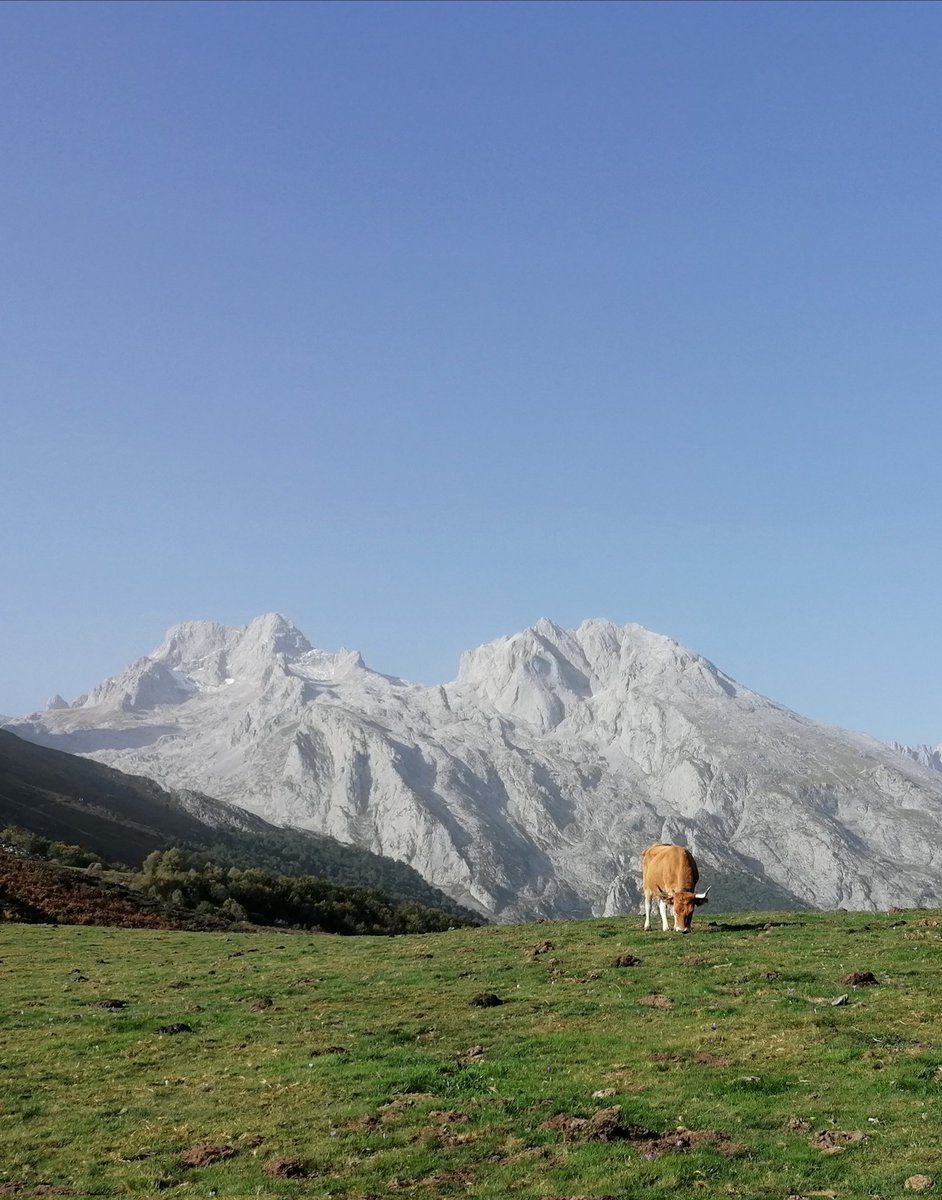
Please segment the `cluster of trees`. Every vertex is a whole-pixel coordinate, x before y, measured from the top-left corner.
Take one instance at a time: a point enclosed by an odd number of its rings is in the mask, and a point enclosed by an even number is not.
[[[6,826],[0,829],[0,845],[9,851],[16,852],[35,858],[68,866],[82,867],[105,866],[102,857],[77,845],[54,840],[15,826]]]
[[[331,933],[384,935],[435,932],[458,926],[480,924],[480,919],[445,896],[408,867],[326,839],[277,830],[269,837],[219,831],[218,845],[178,847],[150,852],[139,871],[121,867],[123,882],[148,899],[203,916],[262,925],[320,930]],[[96,873],[110,868],[102,856],[77,845],[64,843],[10,824],[0,829],[0,850]],[[364,879],[377,886],[363,886]]]
[[[256,867],[241,868],[208,861],[205,850],[196,852],[176,847],[151,853],[144,861],[138,886],[147,895],[203,915],[219,915],[229,920],[347,934],[391,934],[437,932],[460,925],[478,924],[474,917],[464,917],[426,906],[412,900],[394,900],[370,888],[338,884],[311,876],[287,876]]]
[[[475,915],[427,882],[417,871],[407,865],[308,831],[272,827],[270,831],[249,833],[233,830],[218,830],[212,843],[185,843],[190,866],[200,867],[214,863],[243,868],[258,868],[279,876],[315,876],[343,885],[375,890],[398,901],[411,901],[421,906],[444,910],[464,919],[459,923],[475,922]]]

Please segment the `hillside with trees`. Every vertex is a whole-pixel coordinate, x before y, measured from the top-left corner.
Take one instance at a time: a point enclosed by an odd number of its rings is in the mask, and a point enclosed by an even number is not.
[[[218,866],[261,871],[268,876],[316,877],[330,884],[382,893],[390,902],[445,912],[460,923],[479,919],[406,865],[307,831],[276,827],[256,815],[198,793],[174,793],[141,776],[128,775],[88,759],[31,743],[0,729],[0,824],[20,831],[10,839],[29,854],[77,867],[100,861],[137,869],[152,852],[184,847],[188,855],[188,870]]]

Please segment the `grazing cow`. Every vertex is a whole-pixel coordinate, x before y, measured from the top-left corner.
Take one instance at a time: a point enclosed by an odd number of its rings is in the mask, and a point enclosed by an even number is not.
[[[663,931],[667,932],[669,928],[667,910],[668,902],[672,905],[674,917],[674,931],[685,934],[689,932],[694,908],[707,902],[707,892],[699,893],[693,891],[700,875],[693,857],[687,848],[677,845],[660,843],[649,846],[642,855],[642,868],[646,931],[651,928],[651,910],[655,898],[659,904]]]

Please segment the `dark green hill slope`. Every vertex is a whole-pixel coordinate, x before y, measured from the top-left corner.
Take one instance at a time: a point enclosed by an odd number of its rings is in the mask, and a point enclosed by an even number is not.
[[[474,916],[402,863],[307,832],[279,828],[239,808],[197,793],[174,793],[143,777],[128,775],[90,760],[28,742],[0,729],[0,826],[15,826],[45,838],[81,846],[107,860],[137,866],[153,851],[181,845],[196,851],[199,859],[244,868],[258,867],[282,875],[317,876],[335,883],[372,888],[395,900],[412,901],[468,918]]]
[[[150,780],[118,772],[93,761],[30,743],[0,729],[0,824],[18,826],[47,838],[78,844],[112,861],[139,864],[149,852],[179,842],[203,840],[214,832],[206,822],[190,814],[179,799]],[[216,814],[220,822],[241,820],[241,814],[220,804]],[[245,823],[252,826],[258,820],[245,813]]]

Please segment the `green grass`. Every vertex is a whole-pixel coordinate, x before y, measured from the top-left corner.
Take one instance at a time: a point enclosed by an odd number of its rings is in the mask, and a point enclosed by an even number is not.
[[[0,1182],[71,1186],[86,1195],[119,1196],[165,1192],[199,1196],[497,1198],[592,1195],[635,1197],[808,1195],[897,1197],[910,1174],[932,1175],[942,1191],[942,1136],[938,1105],[942,1083],[942,920],[924,912],[896,914],[789,914],[728,918],[715,930],[700,913],[690,938],[642,932],[638,917],[466,930],[424,937],[350,938],[296,934],[184,934],[77,927],[0,926]],[[557,1113],[585,1117],[617,1105],[624,1121],[665,1134],[679,1127],[723,1132],[740,1150],[710,1143],[647,1158],[643,1142],[570,1142],[542,1124]],[[196,1143],[226,1144],[236,1151],[228,1161],[187,1168],[178,1155]],[[867,1139],[830,1156],[809,1144],[820,1130],[860,1131]],[[301,1180],[270,1178],[262,1165],[281,1156],[302,1158],[309,1175]],[[839,981],[852,970],[872,970],[881,985],[853,990]],[[467,1001],[483,990],[506,999],[501,1007],[473,1008]],[[629,951],[643,960],[632,968],[612,969],[614,955]],[[162,1036],[157,1028],[182,1021],[193,1032]],[[102,1009],[99,1000],[127,1000],[123,1010]],[[652,996],[668,997],[670,1009],[642,1002]],[[532,958],[531,950],[547,939],[554,949]],[[825,1001],[846,992],[850,1003],[835,1008]],[[311,1056],[332,1044],[348,1052]]]

